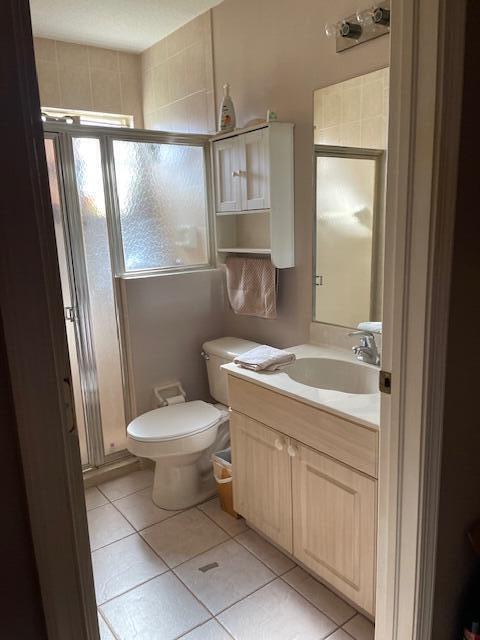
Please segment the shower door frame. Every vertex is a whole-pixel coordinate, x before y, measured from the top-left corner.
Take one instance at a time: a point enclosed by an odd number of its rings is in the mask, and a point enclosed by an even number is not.
[[[213,268],[213,239],[210,148],[210,137],[202,134],[179,134],[118,127],[78,125],[56,122],[43,124],[44,138],[54,139],[55,157],[61,203],[63,227],[67,254],[67,265],[72,298],[75,302],[74,317],[76,344],[86,430],[88,464],[83,466],[84,471],[97,469],[133,456],[125,449],[106,455],[102,425],[94,343],[91,322],[91,312],[84,252],[81,216],[76,178],[73,145],[73,138],[92,138],[98,140],[100,153],[114,303],[119,350],[125,419],[127,425],[136,415],[136,410],[130,353],[128,347],[128,331],[125,320],[124,297],[122,293],[122,280],[149,275],[167,275],[173,272],[178,272],[178,268],[151,269],[145,272],[125,273],[124,268],[119,206],[117,194],[113,142],[117,140],[136,142],[193,146],[202,148],[204,156],[206,208],[207,264],[199,266],[182,267],[182,271],[194,271]]]

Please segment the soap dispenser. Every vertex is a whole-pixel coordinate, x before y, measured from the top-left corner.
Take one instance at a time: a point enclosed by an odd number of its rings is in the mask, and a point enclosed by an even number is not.
[[[230,88],[229,84],[225,84],[223,87],[224,91],[224,96],[221,104],[219,116],[219,131],[223,133],[229,132],[235,130],[236,120],[234,106],[229,92]]]

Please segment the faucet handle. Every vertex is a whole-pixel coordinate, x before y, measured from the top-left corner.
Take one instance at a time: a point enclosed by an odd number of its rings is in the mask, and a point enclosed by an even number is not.
[[[371,338],[375,339],[375,335],[372,332],[363,330],[357,330],[348,333],[348,336],[362,336]]]

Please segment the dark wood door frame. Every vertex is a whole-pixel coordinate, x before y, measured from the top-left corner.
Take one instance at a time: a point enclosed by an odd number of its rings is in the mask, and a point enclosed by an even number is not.
[[[22,462],[33,542],[47,631],[50,640],[98,640],[98,632],[85,510],[80,508],[84,501],[78,440],[71,405],[70,374],[58,267],[44,147],[28,0],[6,0],[2,5],[0,29],[0,125],[2,156],[2,184],[0,200],[0,305]]]

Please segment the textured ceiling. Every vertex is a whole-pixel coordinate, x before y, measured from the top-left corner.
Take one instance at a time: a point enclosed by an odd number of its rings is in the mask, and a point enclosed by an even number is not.
[[[221,2],[221,0],[30,0],[33,29],[34,35],[48,38],[135,52],[142,51],[205,11]]]

